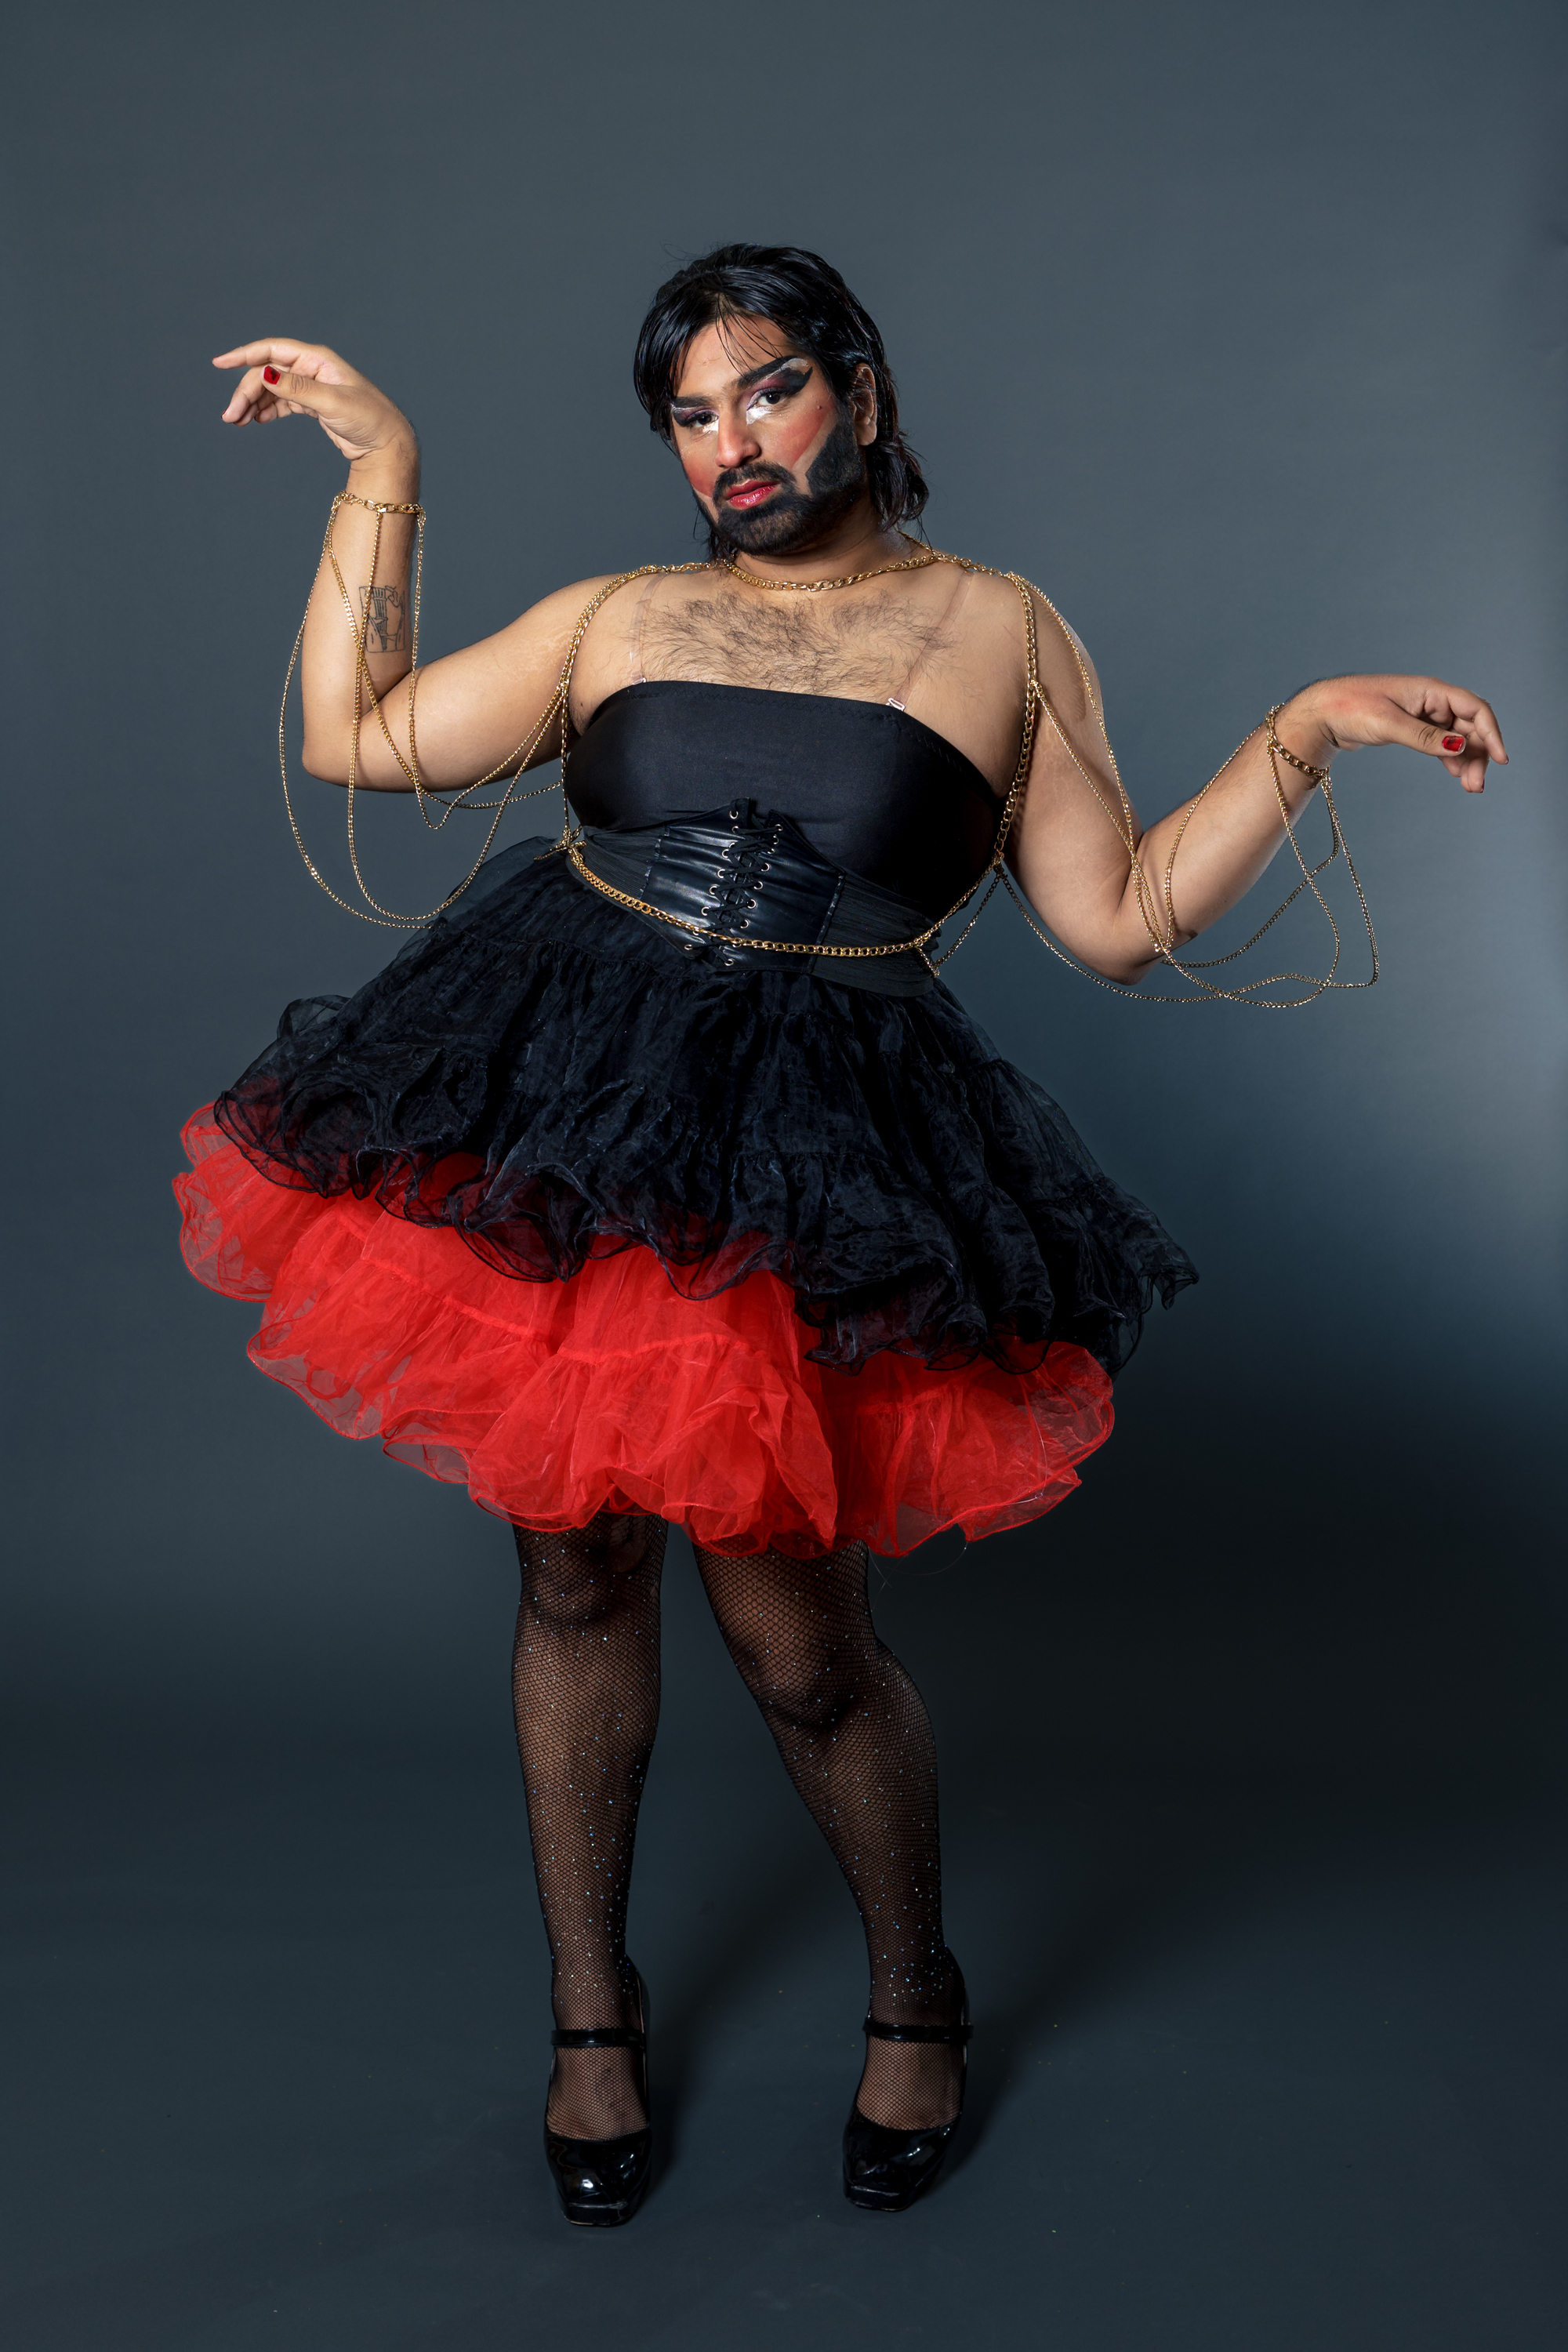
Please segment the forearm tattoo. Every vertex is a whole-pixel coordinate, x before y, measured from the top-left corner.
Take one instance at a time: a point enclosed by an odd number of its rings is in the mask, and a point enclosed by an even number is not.
[[[385,583],[369,587],[362,584],[358,590],[362,615],[365,625],[365,648],[367,653],[400,653],[408,650],[407,602],[404,590],[396,584]]]

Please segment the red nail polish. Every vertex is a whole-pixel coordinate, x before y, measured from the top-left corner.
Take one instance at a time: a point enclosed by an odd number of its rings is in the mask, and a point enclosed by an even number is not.
[[[1442,748],[1447,752],[1456,752],[1464,749],[1465,739],[1458,735],[1447,735],[1442,740]]]
[[[263,370],[264,380],[269,384],[276,384],[280,380],[279,371],[268,364]]]

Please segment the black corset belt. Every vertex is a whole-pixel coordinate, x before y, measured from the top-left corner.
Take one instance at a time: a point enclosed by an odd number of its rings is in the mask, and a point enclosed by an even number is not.
[[[924,994],[934,985],[931,969],[919,950],[867,958],[780,953],[764,948],[728,943],[751,938],[837,946],[877,946],[910,939],[928,929],[931,916],[896,896],[824,860],[792,819],[759,811],[751,800],[736,800],[727,808],[658,826],[626,831],[584,829],[581,845],[584,862],[597,880],[708,932],[728,934],[729,941],[705,940],[645,914],[637,917],[695,958],[723,971],[764,964],[900,997]]]

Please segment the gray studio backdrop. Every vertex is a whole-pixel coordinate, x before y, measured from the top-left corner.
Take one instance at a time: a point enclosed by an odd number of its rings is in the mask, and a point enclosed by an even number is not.
[[[1196,788],[1265,709],[1311,676],[1352,667],[1447,672],[1496,700],[1514,757],[1479,803],[1400,752],[1346,761],[1340,799],[1379,929],[1383,982],[1290,1014],[1124,1003],[1057,967],[1000,905],[952,970],[963,999],[1194,1254],[1204,1283],[1152,1329],[1121,1391],[1120,1431],[1064,1510],[964,1558],[952,1538],[889,1574],[883,1618],[930,1687],[953,1786],[1005,1716],[1082,1749],[1437,1771],[1537,1752],[1555,1601],[1548,1573],[1562,1166],[1553,1089],[1561,1024],[1562,188],[1549,177],[1563,44],[1537,5],[801,5],[751,16],[458,4],[439,8],[57,9],[28,23],[26,100],[14,131],[27,248],[9,369],[11,756],[7,1107],[14,1328],[12,1721],[71,1739],[89,1722],[198,1753],[228,1734],[504,1744],[509,1544],[463,1497],[336,1438],[244,1361],[251,1313],[200,1292],[180,1268],[169,1190],[181,1118],[247,1064],[292,996],[354,986],[389,950],[312,889],[286,833],[271,741],[279,677],[341,465],[312,426],[229,434],[210,352],[263,331],[328,340],[408,407],[426,448],[426,652],[463,643],[579,575],[692,552],[685,493],[632,399],[627,363],[646,298],[678,261],[726,237],[798,241],[828,253],[880,320],[932,484],[932,538],[1044,585],[1096,654],[1130,790],[1149,814]],[[431,842],[402,801],[364,816],[368,868],[396,906],[431,904],[458,870],[472,821]],[[710,1637],[680,1586],[671,1622],[674,1742],[715,1736],[680,1692],[719,1687]],[[341,877],[342,794],[307,782],[300,802],[316,854]],[[1273,959],[1318,969],[1331,942],[1297,910]],[[1367,943],[1342,885],[1342,977],[1364,975]]]

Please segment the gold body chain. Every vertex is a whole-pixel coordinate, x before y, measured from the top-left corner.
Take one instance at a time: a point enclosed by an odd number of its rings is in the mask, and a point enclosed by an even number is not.
[[[584,881],[614,903],[709,942],[815,958],[865,961],[915,951],[934,971],[964,943],[998,885],[1005,888],[1040,942],[1082,978],[1140,1003],[1186,1003],[1225,1001],[1260,1010],[1293,1009],[1326,992],[1370,987],[1380,976],[1377,944],[1364,893],[1339,821],[1328,771],[1300,760],[1278,741],[1276,704],[1263,721],[1276,799],[1302,879],[1248,940],[1225,956],[1187,961],[1176,955],[1173,880],[1175,857],[1195,810],[1258,730],[1253,729],[1187,806],[1165,862],[1157,898],[1137,854],[1141,838],[1090,675],[1077,639],[1050,600],[1020,575],[934,549],[868,571],[815,582],[770,580],[719,557],[717,564],[748,585],[782,593],[818,593],[942,562],[1010,582],[1021,599],[1026,639],[1026,706],[1018,760],[1003,805],[988,865],[943,916],[907,940],[868,946],[780,941],[723,933],[622,892],[595,875],[583,857],[584,835],[573,825],[564,777],[574,667],[588,626],[608,598],[637,579],[710,571],[709,562],[641,566],[613,578],[595,593],[575,625],[553,695],[532,735],[494,768],[447,801],[435,823],[418,760],[415,723],[426,511],[416,503],[365,500],[345,490],[333,500],[322,545],[355,643],[355,677],[347,807],[350,865],[368,914],[339,895],[319,872],[303,842],[289,792],[284,737],[288,698],[308,619],[302,618],[286,671],[277,738],[283,790],[292,835],[311,879],[342,909],[381,928],[423,929],[467,891],[487,858],[504,812],[511,803],[554,790],[552,783],[518,792],[517,785],[553,722],[559,721],[563,829],[555,846]],[[1005,866],[1005,851],[1027,783],[1038,711],[1123,843],[1142,918],[1157,960],[1196,985],[1197,994],[1151,996],[1093,971],[1045,931]],[[417,917],[397,916],[372,898],[360,869],[353,819],[360,735],[367,699],[429,830],[440,831],[455,808],[495,812],[483,845],[464,879],[436,907]],[[384,516],[403,513],[416,520],[416,553],[407,702],[408,757],[397,748],[365,659],[372,599],[357,617],[331,543],[338,510],[352,502],[377,516],[370,570],[374,587]],[[1315,976],[1286,970],[1229,990],[1199,977],[1246,954],[1308,889],[1329,921],[1334,949],[1328,973]],[[1071,654],[1105,751],[1118,804],[1113,808],[1074,747],[1039,680],[1035,600],[1051,615]],[[1365,981],[1339,980],[1342,937],[1316,878],[1342,854],[1370,941],[1372,971]],[[1296,835],[1278,767],[1281,759],[1321,789],[1331,826],[1329,853],[1309,868]],[[956,940],[937,957],[925,950],[984,886],[984,896]],[[1301,981],[1309,994],[1287,999],[1261,998],[1257,992],[1285,981]],[[470,797],[505,774],[507,782],[499,799],[479,802]]]
[[[745,570],[721,554],[713,561],[736,579],[751,586],[774,593],[817,593],[846,587],[891,573],[927,568],[939,562],[952,560],[926,546],[911,557],[847,575],[806,582],[765,577]]]

